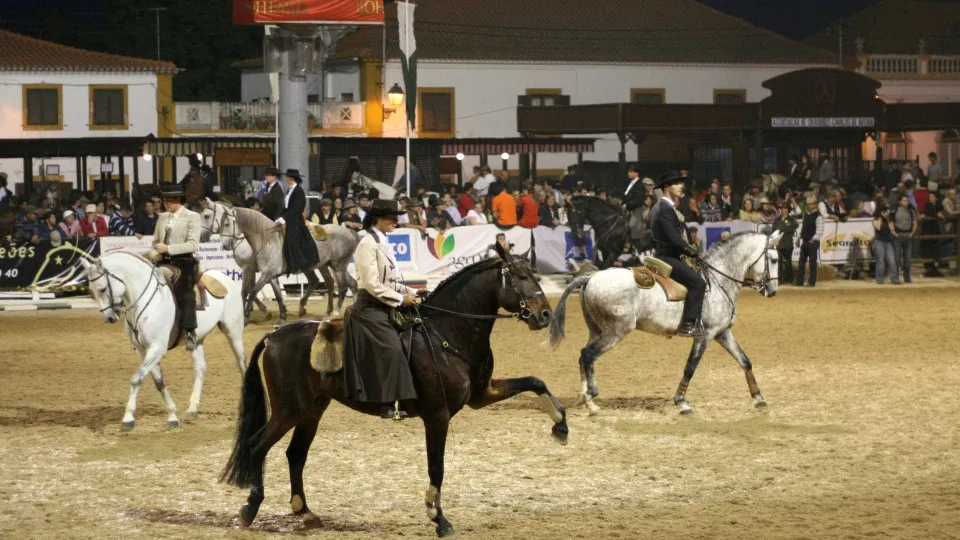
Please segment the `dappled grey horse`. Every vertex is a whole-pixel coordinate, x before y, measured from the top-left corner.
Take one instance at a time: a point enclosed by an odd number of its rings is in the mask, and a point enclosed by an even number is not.
[[[357,289],[355,280],[348,274],[347,267],[359,241],[359,235],[349,228],[337,225],[320,225],[309,225],[322,227],[326,233],[326,240],[315,240],[318,250],[319,262],[317,268],[321,273],[327,289],[328,306],[327,314],[340,313],[348,287],[355,293]],[[266,308],[259,300],[256,293],[248,296],[256,284],[256,274],[259,270],[260,259],[247,235],[238,225],[236,213],[230,205],[205,199],[203,203],[202,229],[206,235],[218,234],[221,238],[223,249],[233,250],[236,263],[243,270],[243,288],[244,298],[256,303],[263,312]],[[280,312],[280,323],[286,321],[286,309],[282,299],[282,291],[275,275],[269,282],[274,292]],[[333,305],[334,287],[334,278],[338,289],[338,304],[335,312]],[[300,317],[305,314],[305,300],[309,294],[301,299]],[[245,303],[245,313],[249,315],[250,305]]]
[[[572,292],[581,290],[581,306],[590,336],[580,355],[581,392],[575,404],[585,403],[592,414],[601,410],[592,400],[599,394],[594,373],[594,362],[622,340],[634,329],[665,336],[677,335],[682,315],[683,301],[669,301],[663,288],[655,283],[652,288],[641,288],[636,284],[632,269],[612,268],[574,279],[565,290],[557,306],[550,330],[549,344],[555,349],[563,339],[566,302]],[[695,338],[683,375],[673,400],[684,415],[693,411],[684,397],[689,383],[710,341],[715,340],[734,357],[745,371],[748,387],[757,408],[766,407],[766,402],[757,385],[750,360],[736,342],[731,330],[735,317],[737,298],[743,286],[750,286],[766,297],[775,296],[778,285],[777,246],[781,233],[770,236],[754,232],[742,232],[714,244],[699,263],[708,286],[703,305],[702,320],[704,331],[700,337]]]

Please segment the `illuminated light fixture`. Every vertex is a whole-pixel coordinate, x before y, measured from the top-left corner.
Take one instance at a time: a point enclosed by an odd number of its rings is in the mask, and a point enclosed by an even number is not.
[[[509,158],[509,153],[505,152],[501,154],[501,158],[504,160],[510,159]]]
[[[152,155],[148,153],[146,153],[142,155],[142,157],[143,159],[148,162],[152,160]]]
[[[388,90],[388,101],[389,107],[384,105],[383,112],[383,119],[389,118],[391,114],[395,112],[402,105],[405,95],[403,89],[396,83]]]
[[[462,153],[457,153],[456,156],[457,159],[461,161],[463,161],[465,157],[466,156]]]
[[[204,157],[203,154],[198,152],[195,155],[197,159],[198,160],[203,161]]]

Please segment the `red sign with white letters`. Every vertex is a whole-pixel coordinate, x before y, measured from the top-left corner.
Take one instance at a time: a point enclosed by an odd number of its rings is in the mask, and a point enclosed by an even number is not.
[[[325,23],[342,24],[384,24],[384,11],[383,0],[233,0],[233,24],[263,24],[300,23],[321,24]]]

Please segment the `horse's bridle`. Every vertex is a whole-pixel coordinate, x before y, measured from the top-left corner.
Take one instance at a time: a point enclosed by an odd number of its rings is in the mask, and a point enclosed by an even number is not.
[[[237,243],[241,243],[247,239],[241,231],[239,234],[224,234],[224,229],[226,221],[226,217],[230,216],[234,223],[234,231],[237,231],[236,220],[236,211],[231,212],[228,207],[221,205],[223,209],[220,219],[219,225],[217,225],[216,215],[217,213],[216,208],[219,204],[214,204],[214,225],[209,230],[210,234],[212,234],[215,228],[217,232],[216,234],[222,238],[233,238]]]
[[[106,307],[99,310],[101,313],[112,309],[118,316],[124,314],[135,306],[144,296],[150,288],[151,281],[156,280],[157,284],[153,289],[153,291],[134,323],[134,327],[163,285],[163,283],[157,275],[157,268],[150,266],[151,276],[143,290],[137,298],[128,305],[124,305],[122,297],[118,302],[113,291],[111,278],[121,282],[124,281],[105,268],[102,263],[98,261],[97,268],[102,272],[100,275],[93,277],[88,276],[88,284],[103,277],[107,277],[107,293],[110,298],[110,304]],[[144,263],[149,265],[145,260]]]
[[[419,305],[418,308],[423,308],[452,315],[461,318],[483,320],[512,319],[526,320],[533,316],[533,312],[528,308],[528,301],[544,294],[542,290],[528,296],[523,293],[517,282],[518,278],[510,271],[515,265],[514,261],[505,261],[501,259],[501,288],[506,289],[506,283],[508,275],[512,290],[520,297],[519,310],[508,315],[482,315],[462,313],[433,306],[426,304]]]
[[[697,265],[707,270],[715,273],[735,283],[739,286],[747,286],[761,293],[765,287],[772,281],[778,281],[770,277],[770,262],[767,256],[767,252],[770,248],[765,247],[760,254],[747,268],[752,268],[762,257],[764,261],[764,270],[759,280],[749,279],[740,280],[729,275],[706,262],[703,258],[697,260]]]

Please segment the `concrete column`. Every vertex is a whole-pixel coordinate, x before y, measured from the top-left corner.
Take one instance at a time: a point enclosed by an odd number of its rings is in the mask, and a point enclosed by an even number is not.
[[[304,180],[302,186],[305,191],[310,190],[307,98],[308,92],[306,76],[294,72],[294,51],[292,46],[285,46],[282,53],[283,63],[283,72],[279,74],[278,128],[279,142],[279,168],[283,171],[292,168],[298,169]],[[283,35],[290,37],[292,42],[293,34],[283,31]]]

